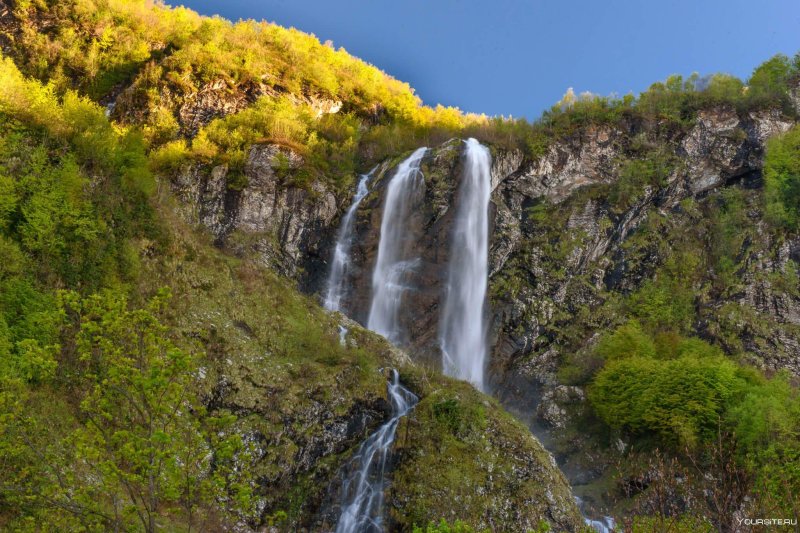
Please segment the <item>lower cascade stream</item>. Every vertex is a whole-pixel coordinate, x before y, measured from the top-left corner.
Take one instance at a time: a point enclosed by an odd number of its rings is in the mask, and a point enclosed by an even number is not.
[[[590,527],[594,531],[598,533],[612,533],[615,531],[616,523],[612,517],[608,516],[604,516],[601,518],[592,518],[587,515],[584,508],[584,503],[579,497],[575,496],[576,505],[577,504],[586,525]]]
[[[358,450],[342,470],[342,491],[341,512],[335,531],[339,533],[351,533],[362,532],[377,533],[385,530],[383,522],[383,504],[387,461],[395,439],[396,431],[400,419],[408,413],[418,401],[418,397],[400,384],[398,371],[393,369],[388,388],[388,394],[391,405],[391,418],[364,441]]]

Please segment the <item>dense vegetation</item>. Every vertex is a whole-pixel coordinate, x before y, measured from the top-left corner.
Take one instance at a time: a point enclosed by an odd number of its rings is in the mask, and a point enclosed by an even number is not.
[[[4,259],[0,281],[0,402],[3,414],[0,435],[3,480],[0,513],[5,528],[35,530],[43,524],[66,530],[79,528],[87,530],[139,527],[153,531],[156,515],[165,508],[191,522],[200,504],[216,501],[227,479],[224,455],[216,454],[215,476],[207,477],[210,442],[220,450],[235,450],[236,443],[227,439],[204,439],[204,430],[217,431],[224,419],[204,416],[190,392],[195,357],[173,345],[161,320],[169,294],[163,293],[138,310],[127,299],[139,276],[139,258],[135,242],[150,241],[155,252],[168,242],[149,200],[153,187],[141,134],[109,123],[100,107],[69,90],[58,97],[53,89],[23,78],[7,58],[0,63],[0,108],[2,159],[0,174],[0,241]],[[244,484],[238,501],[246,501],[248,487]],[[197,472],[179,465],[198,464]]]
[[[774,224],[782,225],[796,231],[800,225],[800,128],[796,126],[784,135],[770,140],[768,148],[768,156],[765,162],[765,184],[767,207],[767,215]]]
[[[766,107],[790,110],[787,82],[799,73],[800,61],[778,55],[760,66],[746,83],[731,76],[718,74],[707,78],[674,76],[653,85],[639,96],[609,97],[569,94],[533,124],[521,119],[467,115],[454,108],[424,106],[411,88],[345,52],[300,31],[262,22],[244,21],[234,24],[219,18],[205,18],[183,8],[169,9],[149,0],[72,0],[60,1],[17,2],[13,9],[14,31],[5,30],[24,72],[52,82],[57,89],[72,87],[97,99],[115,97],[122,82],[132,84],[117,101],[116,117],[138,124],[153,149],[158,148],[153,162],[159,170],[176,172],[186,162],[231,165],[230,184],[236,188],[244,186],[240,172],[253,142],[275,142],[287,145],[305,157],[304,169],[290,179],[303,187],[316,178],[343,189],[351,185],[356,171],[362,172],[383,159],[422,145],[434,145],[454,136],[472,136],[497,146],[518,147],[531,157],[541,156],[550,143],[591,124],[614,124],[621,120],[654,119],[679,127],[691,123],[699,109],[713,105],[730,105],[742,110]],[[202,93],[209,90],[236,114],[198,122],[181,113]],[[329,108],[342,109],[328,114]]]

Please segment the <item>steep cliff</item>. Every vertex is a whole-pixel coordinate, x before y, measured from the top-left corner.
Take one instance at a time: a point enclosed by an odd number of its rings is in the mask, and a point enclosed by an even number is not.
[[[684,131],[660,131],[657,124],[642,122],[589,128],[552,145],[543,157],[527,161],[520,152],[494,149],[492,209],[493,225],[490,267],[494,293],[492,308],[496,342],[491,364],[498,381],[513,363],[534,352],[547,353],[549,344],[540,345],[557,307],[574,314],[580,304],[601,305],[610,293],[630,293],[652,275],[666,258],[658,253],[631,258],[630,240],[652,238],[645,224],[654,217],[665,217],[677,233],[691,223],[682,203],[688,199],[709,204],[728,187],[742,192],[753,203],[758,201],[764,142],[771,136],[787,131],[794,121],[774,111],[739,115],[730,108],[701,111],[694,125]],[[208,227],[220,243],[247,242],[258,256],[298,279],[311,292],[321,292],[326,274],[324,262],[332,252],[331,238],[349,195],[336,196],[317,184],[309,192],[290,186],[281,186],[274,169],[288,159],[290,172],[297,155],[275,146],[253,147],[246,168],[247,184],[241,191],[225,188],[225,167],[186,169],[173,186],[192,211],[191,219]],[[409,230],[416,235],[420,262],[413,294],[401,320],[414,354],[427,361],[436,363],[436,318],[452,214],[452,204],[460,173],[461,141],[453,140],[429,151],[422,164],[426,193]],[[781,271],[796,245],[791,238],[777,249],[761,224],[757,254],[744,263],[749,267],[737,274],[744,287],[736,302],[767,316],[777,327],[746,347],[762,358],[766,368],[796,368],[799,353],[790,336],[776,332],[797,323],[789,295],[769,293],[769,281],[754,279],[756,269],[767,273]],[[357,216],[349,294],[343,308],[358,321],[365,322],[369,306],[371,270],[378,244],[383,190],[394,173],[391,160],[377,168],[370,193],[360,205]],[[659,151],[674,159],[662,184],[646,185],[631,193],[629,204],[613,205],[607,197],[620,180],[620,169],[630,161]],[[724,301],[703,302],[708,309],[719,308]],[[569,292],[577,290],[581,299],[568,299]],[[550,249],[559,236],[558,250]]]
[[[142,291],[169,285],[174,293],[175,332],[183,345],[207,354],[197,376],[198,391],[211,416],[235,416],[235,422],[225,431],[241,436],[247,446],[238,461],[254,485],[255,514],[237,525],[240,531],[272,524],[280,530],[324,530],[335,527],[341,488],[338,471],[364,439],[390,416],[386,394],[386,368],[401,368],[401,378],[422,400],[407,418],[410,428],[400,427],[402,450],[392,460],[392,498],[387,502],[390,515],[403,530],[451,516],[449,502],[461,497],[463,462],[453,460],[450,452],[439,454],[431,447],[454,446],[463,457],[474,458],[475,475],[491,489],[491,498],[471,502],[469,514],[461,512],[457,518],[476,528],[494,526],[515,531],[544,520],[556,531],[575,531],[581,523],[567,483],[550,456],[522,425],[485,397],[461,383],[419,370],[405,354],[343,316],[325,313],[312,300],[302,297],[285,281],[255,261],[232,258],[209,247],[181,221],[173,219],[176,235],[169,263],[156,256],[145,261]],[[451,423],[468,418],[455,441]],[[339,325],[348,327],[343,346],[339,339]],[[445,421],[439,412],[444,404],[449,408]],[[485,437],[487,427],[495,428],[493,438]],[[435,494],[420,490],[427,486],[436,487]]]
[[[686,331],[706,339],[767,372],[785,369],[797,375],[799,362],[796,279],[791,276],[800,246],[797,235],[774,230],[764,220],[762,167],[766,140],[791,128],[795,119],[779,111],[738,112],[726,106],[701,110],[691,124],[676,128],[645,120],[631,120],[608,126],[591,126],[551,144],[544,155],[532,160],[516,150],[493,148],[490,269],[491,379],[493,392],[555,450],[572,483],[584,484],[602,475],[619,450],[600,446],[589,435],[574,438],[587,413],[584,369],[574,361],[589,353],[600,334],[617,326],[625,318],[624,301],[660,277],[665,266],[676,260],[692,262],[686,288],[693,292],[694,315]],[[438,321],[455,197],[461,171],[462,141],[454,139],[428,151],[420,167],[425,178],[425,194],[408,228],[415,238],[419,262],[400,319],[405,335],[404,346],[418,363],[439,368],[441,357],[438,344]],[[379,242],[383,193],[400,157],[381,164],[357,213],[352,258],[342,310],[363,324],[367,320],[371,292],[371,274]],[[302,242],[306,255],[291,255],[300,242],[273,235],[285,258],[302,258],[287,269],[310,292],[322,293],[335,229],[347,199],[342,199],[337,210],[322,194],[305,201],[316,207],[291,210],[303,216],[298,227],[311,230]],[[635,179],[648,171],[631,166],[637,160],[658,161],[663,175],[652,181]],[[253,246],[258,256],[272,257]]]

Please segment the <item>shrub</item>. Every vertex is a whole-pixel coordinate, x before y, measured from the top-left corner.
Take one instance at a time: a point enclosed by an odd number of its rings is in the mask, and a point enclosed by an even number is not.
[[[638,321],[632,320],[617,328],[613,333],[605,335],[602,337],[595,349],[596,354],[608,361],[633,357],[653,358],[656,354],[656,346],[652,338],[642,330],[641,326]]]
[[[793,229],[800,227],[800,128],[795,126],[785,134],[771,139],[767,143],[767,149],[764,166],[766,209],[768,218],[773,224]]]
[[[662,361],[640,357],[632,357],[610,362],[598,374],[589,390],[590,399],[600,417],[612,427],[625,429],[636,435],[655,433],[662,441],[674,445],[694,445],[714,434],[720,420],[735,395],[743,389],[745,382],[739,374],[737,365],[723,357],[699,358],[694,355],[684,355],[674,359]]]

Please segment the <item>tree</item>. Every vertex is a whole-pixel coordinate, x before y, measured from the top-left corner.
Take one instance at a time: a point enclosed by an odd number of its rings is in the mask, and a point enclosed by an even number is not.
[[[785,134],[769,140],[767,144],[767,152],[764,165],[765,191],[768,218],[773,224],[790,228],[796,229],[800,220],[800,128],[794,127]]]
[[[193,356],[175,346],[168,337],[168,329],[159,320],[170,295],[164,290],[142,309],[128,310],[126,298],[109,291],[83,299],[71,292],[63,294],[64,306],[78,328],[75,345],[78,364],[83,367],[85,394],[80,404],[80,415],[86,421],[72,436],[78,459],[88,466],[87,478],[98,480],[92,491],[116,496],[100,505],[110,510],[113,528],[130,526],[137,519],[147,532],[156,532],[158,515],[181,508],[190,530],[198,507],[215,501],[219,489],[229,481],[213,463],[215,448],[224,449],[228,460],[236,459],[231,451],[241,447],[241,438],[218,439],[213,449],[203,432],[204,412],[192,387]],[[246,484],[239,484],[237,500],[246,499]]]

